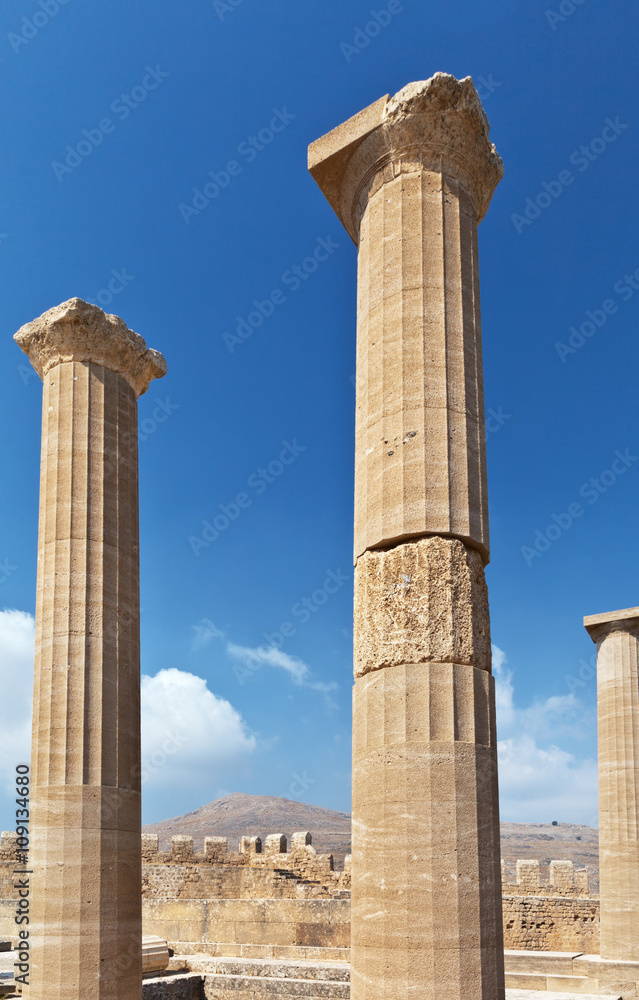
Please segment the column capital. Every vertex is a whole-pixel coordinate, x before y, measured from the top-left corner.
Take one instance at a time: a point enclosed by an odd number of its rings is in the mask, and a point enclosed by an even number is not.
[[[457,179],[470,193],[479,223],[485,214],[495,189],[503,174],[503,163],[489,137],[490,127],[471,77],[459,80],[448,74],[438,72],[428,80],[409,84],[393,97],[386,95],[309,146],[309,170],[353,240],[358,244],[359,224],[370,192],[380,172],[387,173],[382,182],[406,171],[424,169],[442,172],[448,177]]]
[[[41,314],[39,318],[23,326],[14,336],[15,341],[28,356],[34,368],[42,378],[58,364],[75,361],[100,365],[120,375],[131,387],[138,397],[147,391],[151,380],[163,377],[167,370],[166,362],[161,353],[147,348],[145,340],[129,329],[118,316],[107,314],[101,309],[78,298],[73,298]]]
[[[626,609],[584,617],[583,624],[595,644],[613,632],[626,632],[636,634],[639,639],[639,607]]]

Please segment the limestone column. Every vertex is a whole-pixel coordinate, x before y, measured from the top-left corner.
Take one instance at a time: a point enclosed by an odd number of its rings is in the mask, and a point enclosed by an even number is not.
[[[584,618],[584,625],[597,646],[598,746],[599,784],[599,838],[601,958],[610,960],[639,962],[639,607]]]
[[[140,712],[137,397],[167,371],[164,359],[118,318],[78,299],[71,299],[24,327],[14,336],[43,380],[43,420],[36,618],[36,648],[32,752],[31,929],[32,956],[29,1000],[141,1000],[141,915]]]
[[[489,138],[489,126],[472,82],[439,73],[426,82],[412,83],[392,98],[384,97],[309,147],[309,169],[358,248],[357,386],[355,502],[355,645],[352,900],[352,1000],[498,1000],[504,996],[502,916],[494,684],[492,675],[488,601],[484,572],[489,546],[478,272],[477,229],[504,168]]]

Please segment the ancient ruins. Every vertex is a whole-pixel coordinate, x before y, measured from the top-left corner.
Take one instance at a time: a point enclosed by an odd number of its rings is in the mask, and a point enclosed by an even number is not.
[[[353,720],[353,887],[351,986],[353,1000],[396,1000],[400,997],[501,1000],[504,988],[496,738],[488,602],[484,573],[489,551],[477,232],[504,167],[489,139],[489,126],[472,82],[437,73],[429,82],[411,84],[392,98],[387,95],[309,147],[310,170],[358,248],[358,296],[355,515],[355,686]]]
[[[43,417],[36,620],[36,646],[32,750],[32,831],[30,863],[33,870],[30,997],[35,1000],[62,1000],[68,998],[139,999],[141,974],[141,915],[140,700],[137,397],[166,372],[165,360],[119,319],[74,298],[23,327],[14,337],[43,380]]]
[[[160,851],[158,837],[140,834],[140,766],[137,397],[166,372],[165,360],[118,318],[75,298],[49,311],[15,335],[44,383],[32,771],[33,791],[31,985],[23,992],[34,1000],[280,1000],[334,998],[361,1000],[504,1000],[505,987],[568,994],[639,998],[639,607],[584,619],[598,649],[601,893],[591,895],[587,872],[557,858],[544,871],[538,860],[521,859],[513,872],[501,867],[494,687],[485,568],[489,558],[488,515],[477,230],[503,172],[474,83],[441,73],[377,101],[309,147],[309,170],[358,248],[353,817],[353,854],[337,872],[332,855],[317,855],[309,832],[243,838],[236,853],[222,837],[208,837],[198,852],[189,836],[174,837],[169,851]],[[3,834],[0,849],[0,933],[16,945],[15,834]],[[16,983],[4,981],[0,954],[0,996],[15,995]]]

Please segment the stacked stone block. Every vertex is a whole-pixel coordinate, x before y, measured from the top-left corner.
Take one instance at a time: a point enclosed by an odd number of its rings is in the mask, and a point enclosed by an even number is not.
[[[601,959],[614,962],[622,961],[639,963],[639,607],[584,618],[584,624],[597,648],[600,881],[601,913]]]
[[[355,491],[355,679],[353,721],[352,1000],[498,1000],[504,996],[494,686],[491,670],[489,614],[484,572],[489,551],[477,232],[503,168],[489,137],[489,126],[472,82],[439,73],[426,82],[411,84],[392,98],[386,96],[310,146],[310,170],[358,248],[357,373]]]
[[[38,1000],[139,1000],[141,971],[140,706],[137,400],[153,379],[166,374],[165,360],[119,319],[74,298],[23,327],[14,337],[43,380],[43,410],[31,786],[31,963],[29,997]]]

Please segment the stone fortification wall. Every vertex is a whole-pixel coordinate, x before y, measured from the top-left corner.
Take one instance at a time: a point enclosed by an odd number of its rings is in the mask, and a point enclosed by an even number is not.
[[[203,852],[193,852],[193,837],[174,836],[170,852],[159,852],[157,835],[142,835],[143,866],[142,898],[237,899],[324,898],[343,898],[348,896],[350,888],[350,856],[346,857],[344,871],[335,871],[332,855],[318,855],[313,847],[311,833],[304,832],[293,834],[289,851],[286,837],[280,834],[268,836],[263,844],[259,837],[242,837],[237,854],[229,851],[226,838],[205,838]]]
[[[517,896],[558,896],[570,898],[589,897],[589,876],[586,868],[576,869],[572,861],[550,861],[548,880],[542,879],[540,860],[516,860],[516,876],[513,882],[506,873],[505,863],[502,859],[502,893]]]
[[[142,835],[143,866],[142,886],[145,932],[168,939],[178,952],[192,953],[201,949],[215,955],[238,955],[260,957],[335,957],[334,951],[348,949],[350,941],[350,856],[346,858],[344,871],[335,871],[332,856],[316,854],[309,832],[292,836],[289,850],[285,836],[275,834],[264,839],[243,837],[236,852],[229,851],[226,838],[206,837],[203,852],[194,852],[192,837],[173,837],[171,851],[159,852],[157,835]],[[567,951],[597,954],[599,949],[599,900],[589,896],[587,871],[565,861],[551,861],[548,877],[542,879],[540,861],[517,860],[515,877],[503,877],[503,908],[505,948],[511,950]],[[3,833],[0,848],[0,936],[13,937],[16,893],[14,886],[15,833]]]

